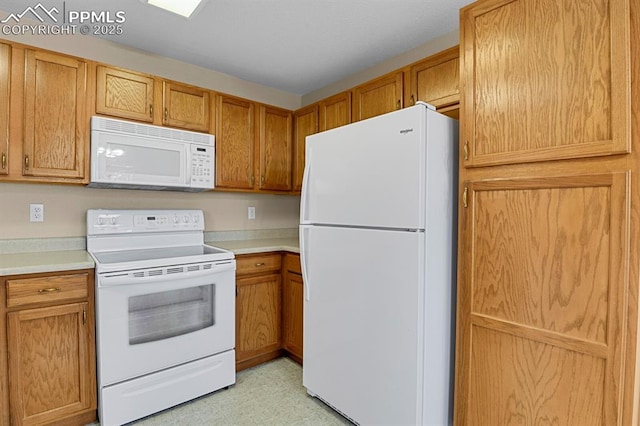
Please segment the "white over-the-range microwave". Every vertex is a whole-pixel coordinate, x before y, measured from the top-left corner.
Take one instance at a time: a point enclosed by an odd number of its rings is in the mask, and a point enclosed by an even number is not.
[[[201,191],[214,189],[214,158],[215,144],[213,135],[102,117],[94,116],[91,120],[91,175],[89,187],[189,191]]]

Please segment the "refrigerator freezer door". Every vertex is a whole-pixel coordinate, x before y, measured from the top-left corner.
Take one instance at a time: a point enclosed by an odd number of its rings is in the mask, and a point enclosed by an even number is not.
[[[423,292],[424,272],[422,259],[424,255],[424,233],[366,229],[301,226],[302,257],[305,289],[304,318],[304,348],[303,383],[310,394],[317,396],[359,424],[418,424],[422,423],[423,373]]]
[[[306,163],[303,185],[301,207],[301,224],[324,224],[401,229],[423,229],[425,224],[425,200],[426,124],[427,110],[425,106],[416,106],[306,137]]]

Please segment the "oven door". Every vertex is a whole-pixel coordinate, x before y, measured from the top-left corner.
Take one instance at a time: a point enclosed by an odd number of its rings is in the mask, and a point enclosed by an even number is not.
[[[97,276],[98,284],[96,298],[97,324],[98,372],[101,387],[120,382],[149,373],[233,349],[235,345],[235,260],[220,262],[209,262],[162,268],[133,270],[120,273],[101,274]]]

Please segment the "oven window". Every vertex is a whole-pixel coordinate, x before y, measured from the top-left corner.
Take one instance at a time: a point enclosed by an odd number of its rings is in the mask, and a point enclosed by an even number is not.
[[[201,286],[150,294],[129,297],[129,343],[132,345],[161,340],[185,334],[213,326],[215,314],[214,310],[215,304],[215,284]]]

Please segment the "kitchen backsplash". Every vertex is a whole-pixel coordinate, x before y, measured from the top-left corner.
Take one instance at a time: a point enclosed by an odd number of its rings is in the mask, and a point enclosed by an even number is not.
[[[298,229],[300,196],[282,195],[230,193],[220,192],[188,193],[162,191],[140,191],[87,188],[83,186],[0,183],[0,240],[33,239],[63,239],[61,243],[71,245],[70,249],[74,249],[73,237],[79,237],[83,240],[86,235],[86,209],[106,208],[111,209],[202,209],[205,214],[206,233],[214,232],[222,238],[210,239],[236,239],[230,231],[238,231],[275,232],[282,229]],[[44,222],[29,222],[29,206],[32,203],[44,204]],[[255,220],[249,220],[246,209],[250,206],[255,207]],[[63,240],[72,237],[69,241]]]

